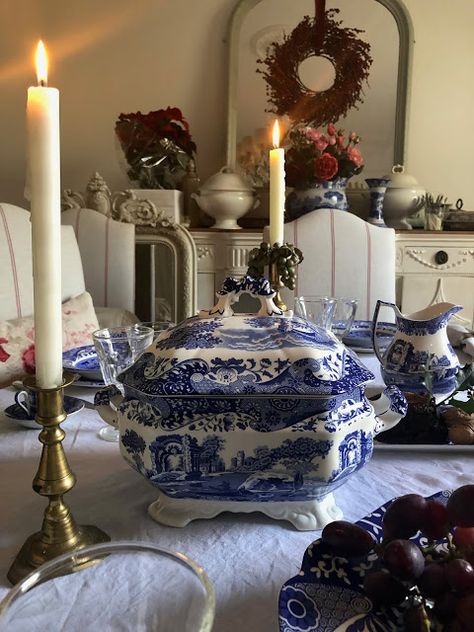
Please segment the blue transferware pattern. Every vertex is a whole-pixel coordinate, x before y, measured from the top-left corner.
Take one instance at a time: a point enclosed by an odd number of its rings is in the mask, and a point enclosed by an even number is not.
[[[394,384],[406,391],[419,392],[430,391],[436,398],[441,398],[454,390],[456,386],[456,377],[459,367],[459,361],[449,342],[446,329],[449,319],[457,312],[461,310],[461,306],[445,303],[436,304],[408,316],[403,315],[395,305],[382,301],[377,301],[373,321],[375,326],[381,305],[390,306],[396,313],[396,331],[392,340],[387,349],[381,352],[375,339],[374,347],[382,366],[382,375],[386,384]]]
[[[363,583],[366,573],[376,566],[378,562],[375,553],[349,560],[343,557],[333,556],[321,540],[317,540],[309,546],[304,555],[300,572],[284,584],[279,595],[279,632],[334,632],[337,628],[338,632],[401,632],[405,629],[403,621],[403,614],[400,608],[375,609],[370,599],[364,594]],[[381,541],[383,516],[391,500],[381,507],[356,523],[371,533],[377,541]],[[441,491],[429,497],[446,503],[451,491]],[[412,539],[418,543],[425,545],[427,541],[420,535]],[[447,542],[443,542],[440,546],[445,547]]]
[[[366,349],[373,352],[372,333],[372,329],[373,325],[372,321],[360,320],[355,320],[349,333],[343,339],[344,344],[355,349]],[[396,331],[396,327],[394,323],[384,322],[378,322],[376,332],[378,345],[382,350],[386,349],[393,338]]]
[[[330,208],[346,211],[350,210],[346,195],[347,178],[336,178],[330,181],[322,181],[306,188],[296,188],[287,196],[285,204],[285,221],[292,221],[314,210],[322,208]]]
[[[34,419],[29,416],[23,407],[16,403],[7,407],[4,411],[6,416],[18,422],[22,425],[28,428],[39,430],[40,426],[36,423]],[[64,395],[64,409],[68,416],[80,411],[84,408],[84,402],[77,398]]]
[[[96,379],[101,379],[102,376],[96,350],[94,345],[87,345],[63,352],[63,368],[79,374],[85,377]]]
[[[380,227],[386,227],[386,226],[383,216],[383,204],[387,187],[390,183],[390,179],[384,178],[370,178],[368,179],[364,179],[369,188],[371,206],[368,219],[366,220],[370,223]]]
[[[266,282],[247,278],[226,281],[215,306],[162,333],[136,362],[119,377],[124,389],[124,396],[113,386],[97,392],[95,404],[102,417],[120,430],[122,455],[133,467],[170,499],[226,501],[225,510],[238,511],[230,507],[249,502],[261,511],[263,505],[278,502],[292,504],[321,501],[372,456],[374,434],[394,426],[406,411],[406,401],[396,388],[388,389],[372,406],[365,394],[365,383],[374,377],[332,334],[301,318],[279,314],[272,301],[273,292]],[[250,291],[260,299],[261,308],[257,315],[242,314],[232,315],[231,305],[242,291]]]

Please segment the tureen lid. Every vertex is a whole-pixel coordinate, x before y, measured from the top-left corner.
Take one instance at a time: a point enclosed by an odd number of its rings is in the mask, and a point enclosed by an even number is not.
[[[218,395],[246,397],[264,396],[289,397],[330,397],[351,391],[374,377],[360,362],[333,334],[301,318],[281,312],[274,304],[272,299],[275,294],[266,279],[257,281],[248,276],[240,280],[227,278],[216,305],[162,333],[134,365],[120,375],[123,384],[149,396],[209,396]],[[261,300],[261,310],[256,314],[233,314],[231,305],[244,290]]]
[[[232,168],[226,166],[219,169],[221,170],[208,178],[201,188],[201,193],[204,193],[212,191],[252,191],[252,187],[248,184],[242,176],[235,172]]]
[[[419,187],[419,183],[415,177],[409,174],[405,173],[405,166],[399,164],[392,166],[392,173],[384,177],[390,179],[390,183],[388,188],[408,188]]]

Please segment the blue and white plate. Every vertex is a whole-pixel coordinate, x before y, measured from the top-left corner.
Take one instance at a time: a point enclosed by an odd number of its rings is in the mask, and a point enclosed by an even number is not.
[[[356,320],[353,324],[349,333],[344,337],[343,342],[355,351],[360,352],[373,352],[372,335],[372,321]],[[380,322],[377,325],[377,339],[381,350],[386,349],[390,343],[396,331],[396,326],[394,323]]]
[[[96,350],[94,345],[87,345],[63,352],[63,368],[70,371],[78,374],[90,380],[98,381],[102,381],[102,375]]]
[[[328,547],[319,538],[309,546],[304,555],[300,573],[283,584],[279,597],[279,632],[360,632],[402,632],[405,628],[403,621],[403,614],[400,608],[387,608],[376,611],[371,601],[363,592],[363,583],[366,572],[378,566],[378,558],[375,552],[349,560],[343,557],[333,556]],[[361,520],[356,523],[371,533],[377,541],[381,542],[382,532],[382,518],[391,500]],[[451,491],[443,491],[429,497],[446,503]],[[413,541],[427,543],[426,539],[419,535]]]
[[[39,430],[40,426],[34,419],[30,417],[24,409],[19,404],[15,403],[6,408],[4,411],[5,415],[11,419],[16,421],[20,425],[26,428]],[[78,412],[84,408],[84,402],[79,399],[65,395],[64,398],[64,409],[68,416]]]

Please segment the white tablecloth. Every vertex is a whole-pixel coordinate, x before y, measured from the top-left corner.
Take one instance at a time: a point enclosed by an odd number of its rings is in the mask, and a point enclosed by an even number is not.
[[[64,445],[71,467],[77,475],[77,486],[65,496],[79,524],[94,524],[108,532],[113,539],[148,540],[166,548],[182,551],[198,562],[207,572],[215,587],[217,602],[214,632],[273,632],[277,630],[277,597],[282,584],[297,573],[305,550],[320,532],[299,532],[287,523],[274,521],[260,514],[224,514],[213,519],[196,521],[181,529],[165,527],[154,522],[147,514],[147,507],[156,497],[156,491],[121,459],[117,445],[105,442],[96,436],[103,423],[94,411],[85,409],[64,423],[66,434]],[[346,519],[355,521],[394,496],[414,491],[423,495],[473,482],[474,469],[472,459],[468,454],[423,454],[408,451],[404,453],[376,453],[365,468],[351,476],[335,494]],[[41,447],[37,439],[38,431],[22,429],[3,415],[3,409],[13,401],[13,389],[0,390],[0,495],[2,507],[0,517],[0,598],[9,588],[6,573],[14,557],[28,535],[40,528],[45,501],[32,491],[31,483],[37,468]],[[82,388],[79,395],[91,397],[92,393]]]

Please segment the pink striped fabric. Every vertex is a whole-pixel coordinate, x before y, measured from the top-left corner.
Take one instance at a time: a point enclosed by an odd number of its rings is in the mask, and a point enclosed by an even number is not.
[[[17,311],[17,317],[22,318],[21,302],[18,279],[16,263],[11,235],[9,229],[7,219],[3,208],[0,204],[0,215],[2,222],[5,234],[5,236],[9,252],[10,258],[12,276],[14,288]]]
[[[336,296],[336,242],[335,229],[334,214],[334,210],[330,210],[330,222],[331,244],[331,296]]]

